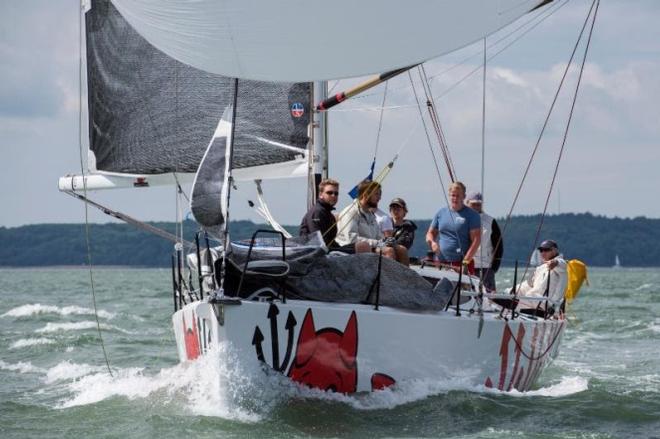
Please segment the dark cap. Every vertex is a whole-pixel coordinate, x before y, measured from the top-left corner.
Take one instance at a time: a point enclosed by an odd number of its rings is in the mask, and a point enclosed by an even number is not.
[[[401,198],[395,198],[390,202],[389,207],[391,207],[394,205],[400,206],[401,207],[405,210],[407,211],[407,206],[405,201]]]
[[[539,245],[538,250],[558,249],[558,246],[556,242],[552,240],[545,240]]]
[[[482,203],[483,201],[483,197],[481,193],[479,192],[470,192],[466,198],[466,203],[474,202],[475,203]]]

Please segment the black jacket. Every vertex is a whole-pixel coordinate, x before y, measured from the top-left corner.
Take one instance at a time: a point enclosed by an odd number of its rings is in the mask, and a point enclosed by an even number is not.
[[[408,249],[410,249],[414,241],[415,231],[417,227],[415,223],[409,220],[405,220],[401,225],[394,225],[393,237],[396,239],[397,244],[403,245]]]
[[[329,246],[333,243],[337,234],[336,219],[332,212],[334,207],[327,203],[319,199],[315,204],[305,215],[302,219],[299,232],[301,236],[320,231],[323,236],[326,245]]]
[[[497,272],[500,266],[502,259],[503,255],[503,251],[504,245],[500,229],[495,219],[493,218],[491,229],[491,243],[494,250],[493,259],[491,263],[491,268],[493,272]]]

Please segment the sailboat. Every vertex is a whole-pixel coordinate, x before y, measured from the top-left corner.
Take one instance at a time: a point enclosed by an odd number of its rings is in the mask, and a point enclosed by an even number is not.
[[[622,268],[621,267],[619,256],[617,253],[615,256],[615,262],[613,266],[613,268],[618,269]]]
[[[240,181],[263,181],[276,178],[308,178],[311,194],[325,170],[325,113],[315,111],[314,103],[325,100],[327,87],[322,80],[404,69],[477,41],[549,2],[542,0],[412,2],[392,10],[399,2],[339,2],[324,13],[295,1],[267,2],[161,2],[153,0],[95,0],[85,6],[85,19],[89,125],[89,159],[87,172],[60,178],[59,189],[90,203],[89,191],[193,182],[191,209],[201,228],[193,243],[161,231],[157,233],[175,242],[172,263],[173,325],[180,361],[192,361],[222,345],[230,347],[238,364],[260,362],[304,385],[344,393],[373,391],[421,379],[461,380],[467,385],[521,391],[530,389],[557,352],[567,324],[562,313],[537,317],[484,306],[488,299],[511,295],[488,295],[478,289],[478,278],[430,266],[407,267],[372,254],[330,258],[320,236],[292,238],[273,219],[264,201],[259,207],[273,227],[245,242],[230,242],[229,225],[231,186]],[[346,24],[331,45],[324,35],[312,44],[303,37],[335,24],[338,12]],[[145,228],[139,221],[100,205],[92,204],[121,219]],[[295,14],[295,30],[272,18]],[[327,48],[323,54],[309,45]],[[355,14],[344,14],[343,4]]]

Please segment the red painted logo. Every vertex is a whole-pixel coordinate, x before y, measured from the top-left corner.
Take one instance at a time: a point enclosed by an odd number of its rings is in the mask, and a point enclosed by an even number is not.
[[[309,309],[305,316],[299,333],[295,357],[287,375],[293,380],[311,387],[345,393],[355,392],[357,385],[357,365],[358,333],[356,312],[352,312],[343,332],[333,328],[324,328],[316,331],[312,313]]]
[[[199,340],[199,336],[197,328],[196,319],[193,311],[192,317],[191,328],[187,326],[185,318],[185,314],[182,313],[183,321],[184,340],[186,349],[186,356],[188,360],[193,360],[197,358],[201,353]]]

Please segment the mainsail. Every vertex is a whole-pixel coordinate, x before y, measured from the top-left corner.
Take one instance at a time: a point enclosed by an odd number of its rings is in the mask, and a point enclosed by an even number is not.
[[[109,174],[147,175],[196,172],[222,115],[233,100],[233,79],[191,67],[172,58],[154,47],[135,31],[109,0],[94,0],[85,15],[86,33],[90,149],[95,158],[95,169]],[[308,127],[311,111],[311,83],[272,83],[253,81],[241,81],[234,140],[235,179],[274,178],[307,174]],[[81,188],[71,179],[70,185],[59,184],[62,189]]]
[[[343,78],[383,72],[420,63],[460,48],[493,33],[549,0],[336,0],[332,2],[301,0],[112,0],[117,7],[136,30],[155,46],[173,58],[206,71],[245,79],[284,81],[302,81]]]

